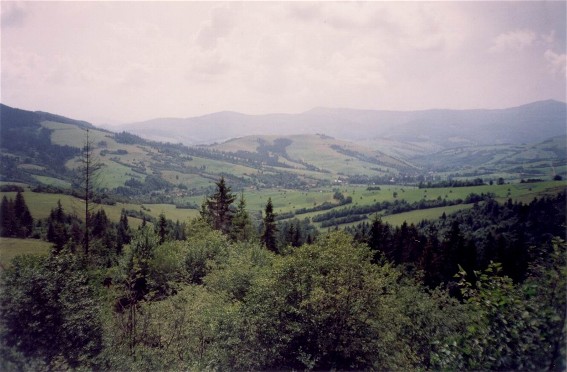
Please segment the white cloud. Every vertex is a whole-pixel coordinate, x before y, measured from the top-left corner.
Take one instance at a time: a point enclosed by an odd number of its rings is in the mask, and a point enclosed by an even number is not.
[[[564,54],[558,54],[549,49],[545,51],[544,56],[548,63],[549,69],[553,74],[559,75],[563,77],[567,77],[567,54],[563,53]]]
[[[0,20],[0,24],[2,28],[15,27],[22,26],[27,15],[28,11],[25,2],[8,2],[4,1],[1,3],[0,10],[1,16]]]
[[[495,52],[520,51],[532,45],[536,39],[536,35],[533,31],[529,30],[515,30],[498,35],[493,41],[491,46],[490,51]]]
[[[234,19],[234,15],[231,8],[225,5],[215,8],[211,12],[210,19],[202,25],[202,27],[197,36],[196,41],[203,49],[216,48],[218,39],[228,36],[234,25],[233,21]]]

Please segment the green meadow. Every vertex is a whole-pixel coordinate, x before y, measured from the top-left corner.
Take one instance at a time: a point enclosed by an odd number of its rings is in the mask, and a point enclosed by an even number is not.
[[[0,237],[0,271],[10,267],[12,259],[18,255],[31,254],[42,254],[47,255],[52,244],[45,241],[34,239],[21,239]]]
[[[410,203],[426,200],[444,199],[449,200],[464,199],[470,194],[493,193],[498,201],[503,202],[509,199],[528,203],[535,198],[555,194],[565,189],[567,185],[566,181],[550,181],[534,183],[474,186],[470,187],[437,188],[421,189],[411,186],[389,185],[380,185],[380,190],[367,190],[367,186],[355,186],[351,185],[317,188],[306,190],[275,189],[257,190],[250,188],[243,191],[249,213],[257,213],[264,210],[268,197],[272,199],[275,213],[282,214],[296,211],[301,208],[310,208],[326,203],[336,203],[332,196],[339,190],[343,195],[352,197],[353,201],[349,206],[362,206],[384,201],[405,200]],[[67,212],[82,216],[84,212],[84,204],[82,200],[69,195],[42,193],[37,193],[26,190],[24,196],[33,218],[47,218],[59,200]],[[141,211],[157,218],[162,212],[169,219],[182,221],[199,216],[198,210],[177,208],[171,204],[149,204],[117,203],[113,205],[95,205],[95,210],[103,208],[111,220],[117,222],[123,209]],[[448,214],[457,210],[471,207],[460,203],[460,205],[414,211],[385,216],[382,219],[397,226],[405,221],[416,223],[424,219],[436,219],[444,213]],[[182,202],[191,202],[200,207],[204,196],[185,197]],[[310,218],[324,211],[295,215],[299,219]],[[212,181],[198,178],[196,184],[200,186],[213,185]],[[137,227],[142,221],[135,218],[129,218],[131,226]],[[2,192],[0,196],[15,197],[15,192]],[[237,190],[232,190],[236,195],[241,193]],[[173,172],[166,176],[175,177]],[[343,208],[347,206],[339,206],[335,208]]]
[[[80,218],[84,213],[84,203],[81,199],[68,195],[59,194],[39,193],[29,191],[25,191],[23,194],[31,214],[34,219],[43,219],[48,217],[52,209],[56,207],[59,200],[65,212],[77,214]],[[168,219],[184,221],[197,216],[199,211],[190,209],[179,209],[171,204],[147,204],[143,205],[126,203],[117,203],[114,205],[101,205],[95,204],[94,211],[103,208],[109,219],[115,222],[119,221],[122,209],[132,209],[137,211],[141,210],[146,213],[156,218],[163,212]],[[139,219],[129,217],[129,221],[132,226],[136,227],[143,222]],[[17,193],[13,192],[0,192],[0,197],[6,196],[13,199]]]

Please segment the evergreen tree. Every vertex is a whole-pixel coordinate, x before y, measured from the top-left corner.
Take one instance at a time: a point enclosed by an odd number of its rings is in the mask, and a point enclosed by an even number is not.
[[[64,245],[68,242],[69,238],[69,234],[65,223],[67,218],[63,208],[59,199],[56,208],[52,209],[48,218],[47,225],[48,225],[47,234],[47,241],[54,243],[54,253],[59,253],[63,249]]]
[[[265,215],[263,219],[263,232],[261,238],[261,242],[270,250],[277,253],[276,238],[276,234],[277,230],[275,222],[275,215],[273,211],[273,206],[271,198],[269,198],[265,208]]]
[[[99,238],[105,235],[110,226],[110,222],[104,210],[101,209],[93,215],[91,223],[92,227],[92,231],[91,233],[93,238]]]
[[[33,229],[33,219],[29,210],[26,204],[23,196],[21,192],[18,192],[16,195],[13,206],[15,223],[16,227],[16,236],[21,238],[25,238],[29,236]]]
[[[90,244],[91,217],[93,208],[94,193],[97,187],[98,176],[98,172],[102,166],[94,152],[94,143],[89,137],[89,131],[87,128],[86,133],[85,142],[82,150],[81,159],[81,165],[79,169],[80,175],[82,194],[81,196],[85,203],[85,208],[84,219],[85,223],[83,245],[85,257],[88,257]]]
[[[381,254],[391,253],[389,248],[391,240],[389,225],[383,223],[380,217],[376,217],[372,223],[370,230],[370,239],[369,244],[370,248],[374,251],[374,259],[377,260]]]
[[[124,244],[128,244],[129,243],[131,238],[128,220],[128,218],[124,210],[123,209],[121,215],[117,230],[117,236],[119,243],[119,255],[121,252],[122,248]]]
[[[246,202],[243,193],[241,193],[238,205],[234,216],[232,221],[231,238],[234,241],[245,241],[249,240],[252,236],[253,231],[252,227],[252,223],[249,215],[246,209]]]
[[[164,213],[159,214],[159,220],[157,225],[156,227],[156,231],[159,237],[159,244],[163,244],[166,240],[167,237],[169,233],[168,224]]]
[[[0,236],[7,237],[14,236],[16,228],[15,223],[15,219],[13,202],[5,196],[3,196],[2,201],[0,207],[0,223],[1,221],[0,230]]]
[[[206,200],[206,207],[208,215],[209,215],[214,229],[219,230],[226,234],[230,232],[233,216],[233,212],[231,209],[231,204],[235,201],[236,197],[231,191],[231,189],[225,182],[224,177],[222,177],[216,184],[217,188],[214,194]]]

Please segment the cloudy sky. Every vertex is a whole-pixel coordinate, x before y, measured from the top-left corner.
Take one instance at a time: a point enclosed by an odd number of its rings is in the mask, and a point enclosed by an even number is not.
[[[46,111],[99,124],[139,121],[159,117],[188,117],[226,110],[255,114],[274,112],[298,113],[319,106],[398,110],[438,108],[503,108],[546,99],[566,100],[566,5],[565,1],[511,2],[142,2],[1,2],[1,102],[17,108]]]

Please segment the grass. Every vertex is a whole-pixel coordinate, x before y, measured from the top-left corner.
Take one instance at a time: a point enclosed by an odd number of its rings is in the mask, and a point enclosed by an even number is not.
[[[369,191],[366,186],[353,186],[327,187],[307,190],[270,189],[258,191],[251,189],[243,190],[248,210],[251,214],[264,211],[268,198],[272,199],[275,213],[280,214],[294,211],[300,208],[308,208],[328,202],[334,203],[333,194],[337,189],[345,195],[353,198],[352,206],[361,206],[386,201],[393,201],[395,192],[397,199],[404,199],[410,203],[425,199],[429,200],[441,198],[449,200],[464,199],[471,193],[494,193],[499,202],[504,202],[510,198],[515,201],[529,203],[536,197],[557,194],[567,187],[567,181],[550,181],[537,183],[521,184],[489,185],[471,187],[419,189],[415,187],[392,185],[382,185],[380,190]],[[56,207],[59,199],[66,212],[82,216],[84,212],[84,202],[80,199],[67,195],[40,193],[25,191],[24,197],[32,215],[36,219],[48,217],[51,210]],[[199,216],[196,209],[177,209],[173,204],[149,204],[141,205],[129,203],[118,203],[112,206],[95,206],[95,210],[102,207],[112,221],[118,222],[122,209],[141,210],[156,218],[163,212],[168,219],[182,221]],[[404,221],[416,223],[424,219],[431,219],[468,207],[464,205],[453,206],[408,212],[396,215],[385,216],[384,220],[394,224],[400,224]],[[201,206],[204,196],[196,196],[183,199]],[[322,212],[314,212],[295,216],[301,219],[310,218]],[[133,218],[128,218],[132,227],[137,227],[143,221]],[[5,192],[0,195],[15,198],[15,192]],[[176,173],[168,175],[175,177]]]
[[[84,203],[82,200],[69,195],[41,193],[37,193],[26,190],[23,194],[31,214],[34,219],[44,219],[48,217],[52,209],[56,207],[59,200],[63,208],[68,213],[73,213],[79,216],[84,216]],[[163,212],[168,219],[175,221],[178,220],[183,221],[197,216],[199,211],[187,209],[177,209],[174,205],[168,204],[146,204],[144,212],[156,218]],[[123,203],[118,203],[115,205],[94,205],[94,211],[103,208],[109,219],[115,222],[119,221],[122,209],[126,209],[141,210],[141,205],[137,204]],[[135,218],[129,218],[129,224],[136,228],[142,221]],[[15,192],[0,192],[0,198],[4,196],[14,199],[16,194]]]
[[[40,240],[34,239],[1,238],[0,239],[0,271],[9,268],[14,257],[25,254],[42,255],[48,255],[51,245],[51,243]]]
[[[391,215],[386,216],[382,217],[383,221],[395,226],[399,226],[406,222],[409,224],[416,224],[424,220],[432,220],[439,219],[444,213],[447,215],[454,213],[460,210],[472,208],[473,204],[463,204],[457,205],[444,207],[434,208],[422,210],[418,210]]]
[[[35,178],[42,183],[45,184],[57,187],[64,189],[68,189],[71,188],[71,183],[68,182],[63,180],[51,177],[38,175],[33,175],[34,179]]]

